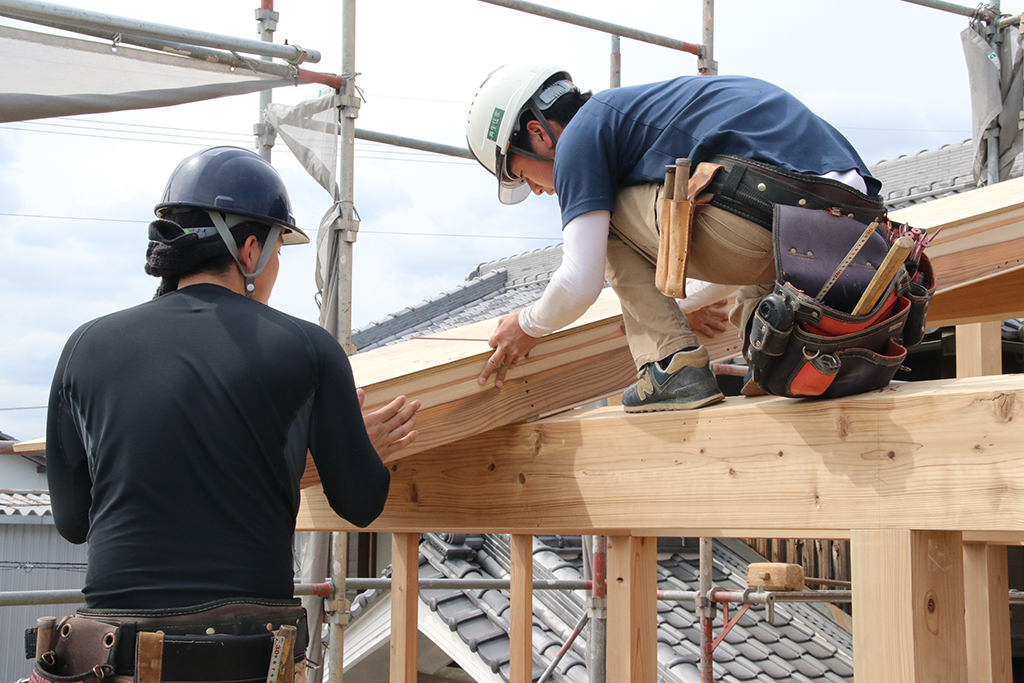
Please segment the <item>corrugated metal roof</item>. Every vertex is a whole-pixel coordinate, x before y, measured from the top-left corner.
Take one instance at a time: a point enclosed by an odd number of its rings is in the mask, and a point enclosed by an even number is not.
[[[21,515],[25,516],[32,515],[43,516],[52,514],[50,494],[44,491],[22,491],[0,490],[0,515]]]

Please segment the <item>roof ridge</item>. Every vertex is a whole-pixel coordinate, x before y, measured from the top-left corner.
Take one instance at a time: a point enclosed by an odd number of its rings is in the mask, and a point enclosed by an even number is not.
[[[503,268],[486,273],[482,276],[462,283],[451,289],[390,315],[383,319],[370,323],[352,333],[352,343],[359,349],[369,346],[389,337],[413,328],[436,317],[441,313],[446,313],[456,308],[475,301],[491,293],[501,290],[506,285],[507,273]]]

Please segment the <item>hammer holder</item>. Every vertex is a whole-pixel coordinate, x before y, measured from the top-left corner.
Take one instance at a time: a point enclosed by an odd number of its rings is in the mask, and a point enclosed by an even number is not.
[[[685,298],[686,271],[689,254],[693,221],[698,206],[709,203],[711,199],[711,194],[701,195],[721,166],[707,162],[700,163],[691,178],[689,159],[679,159],[674,166],[667,167],[665,184],[662,199],[658,256],[656,267],[656,285],[661,292],[673,298]]]

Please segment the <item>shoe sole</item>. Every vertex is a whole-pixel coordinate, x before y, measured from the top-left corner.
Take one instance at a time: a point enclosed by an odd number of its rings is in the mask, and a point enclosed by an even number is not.
[[[724,394],[719,393],[709,397],[685,403],[666,401],[659,402],[635,406],[623,406],[625,412],[631,413],[691,410],[699,408],[719,402],[725,399]]]

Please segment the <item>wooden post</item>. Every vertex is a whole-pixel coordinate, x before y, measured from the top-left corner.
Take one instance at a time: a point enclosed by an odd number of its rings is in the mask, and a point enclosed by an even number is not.
[[[657,679],[657,630],[656,589],[657,537],[609,536],[608,541],[607,568],[608,595],[607,600],[608,617],[607,640],[607,680],[635,683],[655,683]]]
[[[978,544],[968,544],[964,546],[965,604],[965,625],[968,644],[968,674],[970,683],[1010,683],[1012,679],[1012,662],[1007,570],[1007,554],[1005,546]],[[956,363],[958,378],[997,375],[1002,373],[1001,321],[956,325],[957,352]]]
[[[532,590],[533,568],[532,552],[533,548],[533,536],[525,534],[512,534],[511,539],[510,633],[510,662],[509,683],[529,683],[533,680],[532,668],[533,588]]]
[[[965,598],[968,677],[969,683],[1012,683],[1012,659],[1010,633],[1010,612],[1008,598],[1007,549],[1004,545],[976,544],[964,544]]]
[[[1002,374],[1001,335],[1001,321],[956,325],[956,336],[957,350],[956,357],[957,377],[962,378]]]
[[[962,534],[957,531],[918,531],[902,529],[852,530],[851,537],[851,556],[853,591],[855,669],[858,680],[880,683],[928,683],[965,681],[967,676],[966,640],[964,626],[964,596]]]
[[[418,599],[419,533],[395,533],[392,537],[392,596],[390,655],[390,682],[395,683],[417,683]]]

